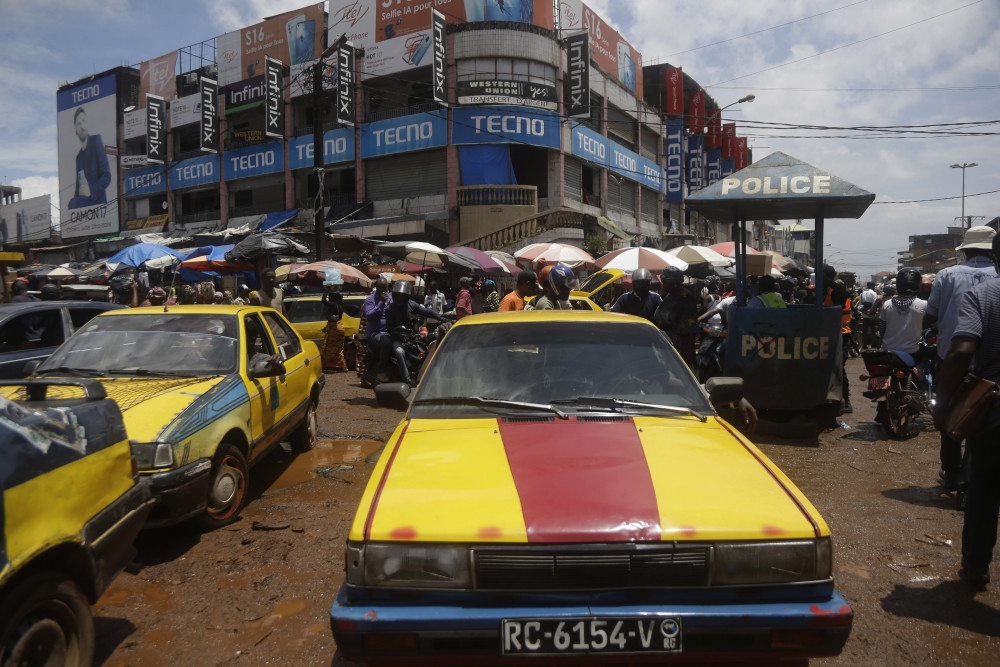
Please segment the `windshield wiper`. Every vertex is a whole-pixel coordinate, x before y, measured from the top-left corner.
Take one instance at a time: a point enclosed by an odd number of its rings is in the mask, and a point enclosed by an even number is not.
[[[569,399],[556,399],[550,403],[561,405],[579,405],[617,410],[617,409],[630,407],[635,408],[650,409],[685,415],[694,416],[702,422],[707,422],[707,415],[689,408],[663,405],[605,397],[580,397]]]
[[[472,404],[487,408],[513,408],[537,410],[553,413],[559,418],[566,420],[570,416],[552,405],[473,396],[474,397],[451,397],[420,399],[414,401],[414,405],[428,405],[432,404],[447,405],[467,405]]]
[[[70,367],[68,366],[57,366],[59,367],[36,370],[35,375],[42,375],[59,373],[73,376],[86,377],[102,377],[106,376],[106,372],[96,369]]]

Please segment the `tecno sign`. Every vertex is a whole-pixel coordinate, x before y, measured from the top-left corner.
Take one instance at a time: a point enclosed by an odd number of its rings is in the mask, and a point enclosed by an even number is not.
[[[732,191],[739,191],[746,195],[762,194],[766,195],[779,194],[829,194],[831,176],[827,175],[803,176],[762,177],[736,178],[723,178],[722,183],[722,196]]]

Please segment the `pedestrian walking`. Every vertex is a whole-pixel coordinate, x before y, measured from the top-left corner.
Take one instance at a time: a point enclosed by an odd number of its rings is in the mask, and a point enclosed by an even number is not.
[[[1000,402],[995,401],[981,426],[967,440],[969,479],[962,537],[962,553],[960,577],[976,590],[984,590],[990,581],[989,567],[996,542],[998,519],[1000,515],[1000,435]],[[935,425],[942,430],[956,390],[971,365],[973,374],[980,378],[1000,383],[1000,323],[1000,280],[994,278],[969,289],[962,298],[947,355],[943,361],[939,375],[938,402],[934,411]],[[991,242],[994,266],[1000,266],[1000,236],[994,236]]]

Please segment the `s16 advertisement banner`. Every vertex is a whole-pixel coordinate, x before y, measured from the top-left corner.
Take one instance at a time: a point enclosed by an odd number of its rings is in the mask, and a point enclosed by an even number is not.
[[[65,90],[57,94],[57,123],[61,237],[69,238],[118,232],[118,166],[116,158],[118,154],[117,145],[117,96],[115,75],[109,75]]]
[[[449,23],[504,21],[531,24],[550,30],[554,29],[554,15],[551,0],[330,0],[328,35],[328,42],[333,43],[342,34],[365,51],[364,77],[380,76],[433,64],[432,9],[441,13]]]
[[[0,205],[0,245],[15,244],[44,240],[50,238],[51,216],[51,202],[50,195],[43,195],[37,197],[21,200],[8,205]]]
[[[266,56],[289,65],[304,63],[317,58],[323,50],[324,12],[324,3],[319,3],[281,14],[245,28],[219,36],[216,41],[219,84],[224,86],[264,74]]]
[[[560,29],[565,32],[585,31],[589,34],[591,54],[600,69],[604,72],[617,78],[619,82],[633,93],[642,92],[642,77],[641,54],[625,41],[619,33],[608,25],[584,3],[579,0],[560,0],[559,5]]]

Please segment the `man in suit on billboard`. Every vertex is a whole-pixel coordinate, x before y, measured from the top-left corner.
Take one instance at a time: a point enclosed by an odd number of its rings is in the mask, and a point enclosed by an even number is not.
[[[81,107],[74,113],[74,125],[76,134],[80,140],[81,146],[76,156],[76,183],[75,196],[70,200],[68,208],[73,209],[106,203],[106,190],[111,180],[111,173],[102,138],[99,134],[88,135],[86,111]]]

